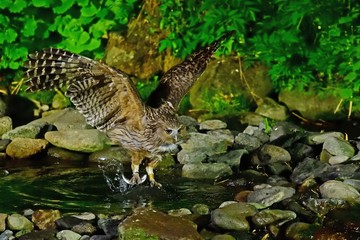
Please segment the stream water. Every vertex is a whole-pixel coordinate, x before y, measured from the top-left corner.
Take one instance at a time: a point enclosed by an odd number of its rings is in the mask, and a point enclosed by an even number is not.
[[[36,209],[58,209],[62,212],[78,212],[89,211],[97,213],[119,213],[128,211],[135,207],[151,205],[156,208],[166,211],[183,207],[190,208],[197,203],[204,203],[214,208],[224,201],[233,199],[234,193],[233,189],[216,184],[212,181],[204,180],[200,181],[181,178],[174,170],[164,173],[158,170],[157,178],[163,185],[163,189],[151,188],[147,182],[121,193],[119,188],[119,172],[109,171],[115,166],[109,166],[104,178],[103,167],[99,168],[97,164],[92,164],[81,162],[53,162],[46,160],[11,160],[1,163],[0,168],[0,213],[20,212],[27,208]],[[110,189],[109,184],[113,185]]]

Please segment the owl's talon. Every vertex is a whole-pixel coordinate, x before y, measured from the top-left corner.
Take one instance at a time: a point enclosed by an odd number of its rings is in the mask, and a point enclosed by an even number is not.
[[[146,181],[147,175],[144,175],[144,176],[140,178],[139,174],[138,173],[134,173],[131,179],[127,179],[122,173],[122,177],[125,182],[130,185],[137,185],[141,184]]]
[[[162,184],[159,183],[154,180],[153,180],[151,181],[150,182],[150,186],[152,187],[156,187],[160,189],[161,187],[162,189]]]

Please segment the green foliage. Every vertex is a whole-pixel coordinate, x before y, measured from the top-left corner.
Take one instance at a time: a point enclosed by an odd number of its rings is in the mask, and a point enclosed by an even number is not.
[[[208,100],[206,100],[206,105],[207,105],[206,109],[209,109],[210,113],[213,114],[217,114],[234,116],[240,112],[244,111],[248,111],[250,107],[249,106],[245,97],[239,94],[231,94],[217,93],[213,94],[209,93],[207,95]]]
[[[248,60],[263,62],[268,65],[270,76],[277,91],[284,88],[291,89],[295,87],[305,90],[310,87],[320,90],[329,91],[346,99],[350,99],[355,96],[359,96],[360,80],[360,2],[353,0],[341,0],[319,1],[313,0],[295,1],[277,0],[273,1],[255,0],[231,0],[227,1],[207,0],[200,1],[194,0],[183,1],[177,0],[161,0],[160,10],[163,18],[159,27],[170,30],[170,34],[160,43],[160,50],[171,48],[176,55],[184,57],[192,52],[199,44],[207,44],[227,31],[236,30],[236,41],[228,41],[225,47],[220,50],[221,54],[233,50]]]
[[[93,58],[101,58],[104,52],[104,46],[102,39],[109,30],[124,30],[129,20],[138,10],[138,0],[63,0],[59,1],[51,0],[2,0],[0,7],[0,29],[5,29],[0,32],[0,54],[1,58],[0,65],[0,70],[4,72],[3,77],[6,81],[3,81],[8,84],[15,75],[16,71],[20,69],[28,53],[44,48],[53,47],[63,48],[77,53],[81,53]]]

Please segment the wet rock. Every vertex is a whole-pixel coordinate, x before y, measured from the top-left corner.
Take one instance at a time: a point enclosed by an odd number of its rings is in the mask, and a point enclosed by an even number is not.
[[[38,134],[40,133],[42,126],[38,126],[27,124],[29,125],[26,125],[20,126],[3,134],[1,138],[4,139],[8,139],[13,140],[16,138],[28,138],[35,139]]]
[[[228,129],[219,129],[215,130],[212,130],[207,132],[208,135],[217,137],[218,139],[222,141],[223,139],[226,143],[227,141],[228,146],[232,146],[234,142],[234,136],[230,130]]]
[[[91,223],[87,222],[82,222],[72,227],[71,230],[72,231],[81,235],[92,235],[97,231],[96,227],[94,227]]]
[[[350,208],[339,209],[335,209],[327,214],[325,219],[324,220],[324,226],[342,232],[350,233],[355,234],[358,236],[360,235],[360,220],[359,216],[360,214],[360,210],[359,206],[354,206]],[[355,238],[346,238],[349,239],[357,239]]]
[[[2,151],[6,150],[6,148],[11,141],[12,140],[6,139],[0,139],[0,151]]]
[[[311,158],[306,158],[306,159],[298,164],[294,169],[292,173],[291,178],[292,181],[297,184],[301,184],[304,180],[310,178],[314,178],[326,170],[329,165],[328,164],[318,160]]]
[[[281,105],[272,99],[268,97],[265,97],[261,103],[260,103],[255,111],[255,113],[256,113],[274,120],[283,121],[287,119],[288,117],[287,110],[285,106]]]
[[[192,213],[189,209],[185,208],[179,208],[181,209],[176,209],[170,210],[168,211],[168,215],[173,216],[179,217],[189,215],[193,214]]]
[[[266,207],[268,207],[274,204],[283,200],[291,197],[295,194],[295,190],[293,188],[289,187],[275,186],[271,186],[273,187],[267,187],[260,189],[254,190],[253,192],[249,194],[247,198],[248,202],[257,203],[264,205]]]
[[[59,232],[56,235],[57,239],[62,240],[79,240],[81,236],[81,235],[70,230],[63,230]]]
[[[89,157],[89,161],[94,162],[96,162],[111,159],[115,159],[119,161],[124,164],[128,164],[131,163],[131,158],[128,153],[123,147],[119,146],[115,147],[112,147],[106,148],[102,150],[91,153]]]
[[[90,237],[89,240],[111,240],[111,237],[106,235],[94,235]]]
[[[16,214],[16,213],[7,217],[7,225],[10,230],[16,230],[14,231],[25,230],[33,230],[34,228],[34,226],[32,222],[25,217],[19,214]]]
[[[241,157],[242,159],[243,155],[249,153],[244,149],[235,149],[237,150],[232,150],[226,153],[218,155],[215,155],[209,158],[209,161],[212,162],[224,163],[232,167],[239,167],[241,162]]]
[[[45,116],[39,119],[33,121],[28,124],[29,125],[37,126],[41,126],[45,124],[50,124],[55,126],[57,130],[68,130],[83,129],[92,128],[86,122],[84,116],[76,110],[72,108],[66,108],[68,109],[57,110],[51,111]]]
[[[252,216],[253,216],[257,213],[257,209],[253,206],[249,204],[243,203],[233,203],[217,209],[211,212],[211,220],[214,225],[221,228],[226,230],[245,231],[249,231],[250,227],[249,223],[246,218]]]
[[[212,240],[235,240],[237,239],[232,236],[228,234],[218,234],[220,235],[215,235],[215,236],[210,239]]]
[[[178,119],[180,123],[184,126],[187,132],[197,132],[197,130],[199,123],[193,118],[189,116],[183,115],[179,116],[178,115]]]
[[[304,240],[313,239],[313,232],[319,227],[308,223],[302,222],[297,222],[293,223],[287,228],[285,233],[286,239],[293,240]]]
[[[315,213],[319,216],[324,216],[329,212],[335,209],[339,208],[343,208],[348,206],[347,202],[345,200],[339,199],[327,198],[323,199],[315,198],[309,198],[305,200],[304,199],[303,203],[306,207]]]
[[[12,120],[11,118],[7,116],[2,116],[4,117],[0,117],[0,136],[1,136],[7,132],[11,130],[12,130]]]
[[[3,232],[6,228],[6,219],[8,216],[7,214],[1,213],[0,214],[0,232]]]
[[[9,157],[13,158],[22,159],[31,157],[45,150],[48,144],[47,140],[41,139],[20,138],[16,138],[8,145],[6,149],[6,153]]]
[[[252,215],[252,220],[255,225],[259,227],[263,227],[269,225],[273,225],[280,226],[287,222],[288,222],[296,218],[297,216],[295,212],[287,210],[273,209],[266,209],[256,213],[253,217]]]
[[[283,174],[285,172],[291,172],[292,169],[290,165],[284,162],[277,162],[273,163],[269,163],[267,166],[268,171],[272,174],[277,175]]]
[[[57,229],[63,230],[66,229],[71,229],[72,227],[81,223],[85,221],[78,218],[71,216],[64,216],[59,219],[55,221],[55,222]]]
[[[241,114],[239,119],[242,124],[245,124],[257,126],[258,125],[265,120],[265,117],[260,115],[253,112],[246,112]]]
[[[116,237],[119,235],[118,230],[118,226],[121,221],[122,220],[114,219],[99,219],[97,223],[99,228],[103,230],[106,235],[107,236],[112,237]]]
[[[201,162],[203,160],[208,156],[212,156],[216,154],[226,153],[228,146],[232,145],[225,139],[222,139],[217,136],[208,135],[208,134],[197,133],[193,132],[194,133],[189,133],[190,138],[186,142],[181,144],[182,149],[178,154],[178,159],[181,164],[197,162]]]
[[[36,231],[28,233],[27,233],[23,235],[18,238],[20,240],[59,240],[56,238],[56,234],[59,232],[55,229],[48,229],[44,230]]]
[[[359,191],[360,189],[360,179],[346,179],[342,182],[353,187],[357,190]]]
[[[348,160],[350,158],[347,156],[342,155],[340,156],[331,156],[328,160],[329,164],[333,165],[338,164],[340,164]],[[319,158],[322,160],[324,159]]]
[[[74,151],[85,152],[89,153],[101,150],[108,145],[108,139],[105,134],[95,129],[86,129],[84,130],[71,130],[53,131],[45,133],[45,139],[55,146],[66,149]]]
[[[0,234],[0,240],[6,240],[13,239],[13,232],[10,230],[6,230]]]
[[[325,151],[331,155],[329,156],[336,156],[341,157],[339,156],[345,157],[345,161],[350,158],[354,156],[355,151],[351,144],[344,140],[340,138],[334,137],[328,137],[325,141],[323,145],[323,151]],[[323,157],[322,156],[322,161],[330,161],[324,157]],[[332,161],[335,165],[337,159],[333,159]],[[321,154],[324,155],[324,153]]]
[[[198,232],[197,233],[196,227],[193,222],[179,217],[170,216],[161,212],[153,210],[145,209],[137,209],[132,215],[128,217],[119,224],[119,239],[144,239],[148,238],[161,239],[202,239]]]
[[[61,217],[60,211],[58,210],[46,210],[38,209],[40,210],[35,210],[33,214],[32,215],[32,221],[38,228],[42,230],[51,228],[55,228],[55,221]]]
[[[358,171],[360,167],[358,164],[339,164],[335,165],[329,165],[320,172],[317,173],[317,177],[318,177],[323,181],[325,181],[334,179],[338,179],[356,178]]]
[[[262,147],[261,147],[258,155],[260,162],[261,165],[266,165],[270,163],[285,162],[289,162],[291,159],[291,157],[288,151],[280,147],[270,144],[266,144]]]
[[[314,133],[310,134],[307,138],[307,143],[311,145],[315,145],[322,144],[330,137],[334,137],[344,139],[344,134],[340,132],[326,132],[324,133]]]
[[[85,160],[87,156],[83,153],[73,151],[57,147],[50,147],[47,152],[47,154],[50,158],[51,157],[61,160],[65,160],[80,161]]]
[[[210,120],[206,120],[200,123],[199,125],[199,129],[202,130],[210,130],[221,129],[225,129],[227,126],[228,125],[224,122],[220,120],[214,119]]]
[[[79,219],[88,221],[92,221],[96,219],[96,215],[94,213],[88,212],[84,212],[79,214],[73,215],[71,216]]]
[[[315,150],[312,146],[302,143],[295,143],[292,148],[287,149],[289,152],[292,158],[292,160],[297,161],[301,161],[306,158],[308,157],[311,158],[315,157]]]
[[[195,163],[191,164],[187,164],[183,165],[182,170],[182,176],[186,178],[197,179],[216,179],[220,177],[228,176],[232,174],[232,171],[229,165],[222,163]]]
[[[255,150],[259,148],[262,144],[260,140],[257,137],[251,136],[245,133],[239,133],[235,138],[235,144],[236,148],[244,149],[250,152]]]
[[[193,205],[192,209],[191,209],[194,214],[205,215],[209,214],[210,212],[209,206],[208,206],[205,204],[196,204],[194,205]]]
[[[360,194],[356,189],[351,186],[340,181],[334,180],[330,180],[320,185],[319,190],[321,194],[322,197],[325,198],[342,199],[347,201],[354,202],[352,201],[360,202]]]

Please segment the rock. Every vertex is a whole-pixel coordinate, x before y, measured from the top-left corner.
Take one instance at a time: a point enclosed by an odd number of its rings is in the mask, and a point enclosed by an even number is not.
[[[60,91],[58,91],[53,98],[52,103],[52,107],[55,109],[63,109],[69,106],[71,103],[68,97],[64,96]]]
[[[62,240],[79,240],[81,237],[81,235],[70,230],[63,230],[59,232],[56,235],[57,239]]]
[[[210,120],[206,120],[200,123],[199,128],[201,130],[208,130],[225,129],[227,126],[228,125],[224,122],[220,120],[214,119]]]
[[[197,127],[198,129],[199,124],[195,119],[189,116],[185,115],[180,115],[182,116],[178,116],[178,120],[184,127],[185,125],[186,131],[191,132],[197,132]]]
[[[119,235],[118,230],[118,226],[121,221],[122,220],[114,219],[99,219],[98,222],[98,227],[103,230],[106,235],[107,236],[112,237],[116,237]]]
[[[344,156],[348,157],[348,159],[354,156],[355,151],[353,147],[346,141],[340,138],[334,137],[328,137],[325,141],[323,145],[323,150],[325,150],[333,156]]]
[[[257,126],[265,120],[265,117],[253,112],[247,112],[245,113],[241,113],[239,121],[240,119],[241,124],[245,124],[250,125]]]
[[[12,120],[11,118],[7,116],[2,116],[4,117],[0,117],[0,136],[1,136],[7,132],[11,130],[12,130]]]
[[[255,113],[256,113],[265,117],[276,120],[281,121],[283,121],[287,119],[288,117],[287,110],[285,106],[281,105],[272,99],[268,97],[265,97],[261,103],[260,103],[255,111]]]
[[[47,229],[45,230],[35,231],[27,233],[23,235],[18,238],[20,240],[59,240],[56,238],[56,234],[59,232],[55,229]]]
[[[88,212],[82,212],[82,213],[74,215],[71,216],[79,219],[88,221],[92,221],[96,219],[96,215],[94,213]]]
[[[8,216],[7,214],[1,213],[0,214],[0,232],[1,232],[5,231],[6,227],[6,219]]]
[[[287,149],[289,152],[293,160],[297,162],[304,160],[307,157],[312,158],[316,157],[316,155],[314,147],[311,146],[303,143],[295,143],[292,148]]]
[[[72,108],[66,108],[68,109],[50,111],[47,115],[39,119],[33,121],[28,124],[29,125],[37,126],[41,126],[45,124],[50,124],[55,126],[57,130],[74,130],[92,128],[86,122],[84,117],[81,113],[76,110]]]
[[[28,158],[40,153],[45,150],[48,144],[47,140],[41,139],[20,138],[16,138],[8,145],[6,149],[6,153],[9,157],[14,158],[21,159]]]
[[[0,139],[0,151],[2,151],[6,150],[6,148],[11,141],[10,139]]]
[[[358,171],[360,168],[359,164],[339,164],[335,165],[327,165],[325,169],[322,171],[317,173],[317,177],[318,177],[323,181],[331,180],[334,179],[341,180],[349,178],[357,178],[356,176],[358,175]]]
[[[263,227],[269,225],[273,225],[280,226],[287,222],[288,222],[296,218],[297,216],[295,212],[287,210],[273,209],[266,209],[256,213],[253,217],[252,215],[252,220],[255,225],[259,227]]]
[[[100,150],[90,154],[89,159],[90,162],[96,162],[111,159],[115,159],[119,161],[124,164],[130,164],[131,162],[131,158],[127,151],[123,147],[119,146],[115,147],[111,147]]]
[[[211,162],[224,163],[232,167],[239,167],[241,162],[241,157],[242,159],[243,155],[248,153],[247,150],[243,149],[235,149],[237,150],[232,150],[226,153],[218,155],[215,155],[209,158]]]
[[[29,125],[25,125],[17,127],[14,129],[3,134],[1,138],[4,139],[8,139],[13,140],[16,138],[28,138],[35,139],[40,132],[42,127],[43,126],[37,126],[31,125],[27,124]]]
[[[273,187],[268,187],[260,189],[258,189],[254,191],[249,194],[247,200],[251,203],[258,203],[263,205],[266,207],[268,207],[276,203],[288,198],[292,197],[295,193],[295,189],[289,187],[275,186],[271,186]]]
[[[236,148],[244,149],[250,152],[255,150],[259,148],[262,144],[260,140],[257,137],[251,136],[245,133],[239,133],[235,138],[235,144]]]
[[[334,137],[344,139],[344,134],[340,132],[326,132],[322,133],[313,133],[308,136],[306,142],[311,145],[316,145],[323,144],[327,138],[328,139],[330,137]]]
[[[334,114],[334,110],[342,98],[335,96],[331,93],[317,94],[316,91],[288,90],[281,90],[278,97],[279,101],[285,104],[289,109],[291,111],[299,112],[301,116],[307,119],[312,120],[316,120],[320,119],[327,120],[333,120],[341,118],[345,120],[346,114],[338,112],[339,113]]]
[[[306,159],[298,164],[294,169],[291,176],[291,180],[295,183],[297,184],[301,184],[305,179],[318,177],[321,173],[325,171],[329,165],[329,164],[323,162],[312,158],[306,158]]]
[[[313,232],[318,228],[320,227],[303,222],[296,222],[294,223],[293,223],[287,228],[285,233],[286,239],[293,240],[304,240],[313,239]]]
[[[7,225],[10,230],[20,231],[21,230],[33,230],[34,228],[34,226],[32,222],[25,217],[19,214],[16,214],[16,213],[7,217]]]
[[[245,231],[249,231],[250,227],[249,223],[246,218],[252,216],[253,216],[257,213],[257,209],[253,206],[249,204],[243,203],[235,203],[216,209],[211,212],[211,220],[214,225],[221,228],[226,230]]]
[[[281,162],[283,163],[291,161],[291,157],[289,152],[286,150],[280,147],[270,144],[266,144],[261,147],[259,152],[258,155],[260,162],[261,165],[266,165],[270,163],[276,163]]]
[[[327,214],[323,224],[326,227],[342,232],[351,234],[353,237],[347,238],[345,239],[356,239],[354,236],[360,237],[360,220],[359,218],[360,210],[358,205],[352,207],[348,208],[340,209],[335,209],[330,212]]]
[[[345,184],[349,185],[353,187],[357,190],[359,191],[360,189],[360,179],[346,179],[342,182]]]
[[[331,156],[328,160],[329,164],[333,165],[338,164],[340,164],[348,160],[350,158],[347,156],[342,155],[340,156]]]
[[[344,200],[352,202],[360,202],[360,194],[356,189],[351,186],[340,181],[332,180],[330,180],[320,185],[319,190],[323,198],[343,199]]]
[[[76,225],[80,224],[81,223],[85,221],[78,218],[71,216],[67,216],[69,215],[65,216],[64,216],[57,220],[55,222],[57,229],[62,230],[66,229],[70,229]]]
[[[216,136],[206,134],[191,132],[193,133],[189,133],[190,138],[186,142],[181,144],[182,149],[178,154],[178,159],[181,164],[199,162],[203,161],[208,156],[212,156],[216,154],[225,153],[227,150],[228,146],[230,146],[229,142],[225,139],[220,139]]]
[[[71,130],[53,131],[45,133],[45,139],[55,146],[66,149],[74,151],[85,152],[89,153],[101,150],[108,145],[108,139],[105,134],[95,129],[86,129],[84,130]]]
[[[212,136],[214,136],[218,138],[219,140],[227,142],[228,147],[229,146],[232,146],[234,142],[234,136],[230,130],[228,129],[219,129],[215,130],[211,130],[207,132],[207,135]]]
[[[292,169],[290,165],[285,162],[276,162],[274,163],[269,163],[267,166],[268,171],[272,174],[276,176],[278,176],[286,172],[287,172],[291,173]]]
[[[192,214],[190,210],[186,208],[179,208],[181,209],[176,209],[170,210],[168,211],[168,215],[173,216],[179,217],[183,216],[190,215]]]
[[[326,199],[314,198],[308,198],[303,201],[304,206],[312,211],[317,214],[318,217],[324,216],[329,212],[337,208],[344,208],[348,205],[346,201],[341,199],[325,198]]]
[[[50,147],[47,152],[47,155],[50,157],[66,161],[66,160],[77,161],[82,161],[86,159],[87,157],[84,153],[78,152],[73,151],[57,147]]]
[[[237,239],[232,236],[227,234],[218,234],[220,235],[215,235],[215,236],[210,239],[212,240],[235,240]]]
[[[91,223],[87,222],[82,222],[72,227],[71,230],[72,231],[81,235],[92,235],[97,231],[96,227],[94,227]]]
[[[189,163],[182,166],[182,177],[194,179],[218,179],[216,178],[232,175],[233,172],[229,166],[223,163],[193,163],[191,164]]]
[[[120,223],[118,228],[119,230],[119,239],[144,239],[149,238],[156,239],[187,239],[191,240],[202,239],[197,231],[194,223],[186,219],[179,217],[170,216],[161,212],[153,210],[147,209],[136,209],[135,212]]]
[[[208,206],[205,204],[196,204],[194,205],[193,205],[192,209],[191,209],[194,214],[204,215],[208,215],[210,212],[209,206]]]
[[[42,230],[51,228],[55,228],[55,221],[61,217],[60,211],[58,210],[46,210],[38,209],[40,210],[35,210],[33,214],[32,215],[32,221],[38,228]]]
[[[102,235],[94,235],[90,237],[89,240],[111,240],[111,237],[110,236]]]
[[[0,234],[0,240],[7,240],[15,238],[13,236],[13,232],[10,230],[6,230]]]

